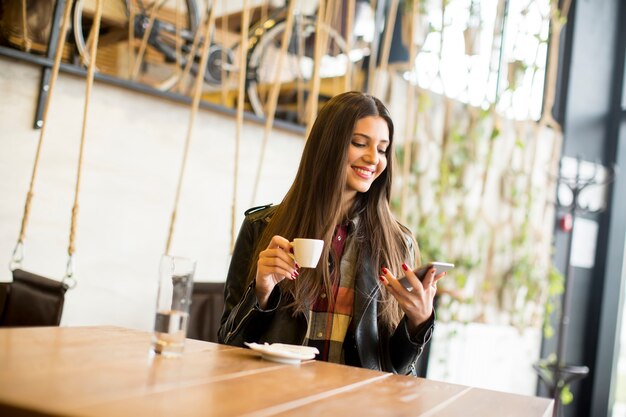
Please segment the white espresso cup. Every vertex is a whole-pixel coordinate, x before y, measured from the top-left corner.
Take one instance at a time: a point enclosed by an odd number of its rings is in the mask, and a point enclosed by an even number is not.
[[[319,239],[297,238],[291,242],[294,251],[293,256],[297,264],[302,268],[316,268],[324,246],[324,241]]]

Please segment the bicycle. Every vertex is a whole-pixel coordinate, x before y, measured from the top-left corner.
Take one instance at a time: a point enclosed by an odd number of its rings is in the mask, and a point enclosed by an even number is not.
[[[122,42],[128,45],[129,62],[134,62],[134,69],[129,76],[136,81],[147,83],[162,91],[175,90],[184,91],[185,86],[181,85],[182,70],[190,64],[192,74],[197,74],[197,65],[203,39],[196,39],[201,18],[196,0],[163,0],[153,1],[131,0],[107,0],[103,17],[99,45],[103,47]],[[283,33],[286,27],[286,7],[271,12],[265,20],[253,23],[249,30],[246,78],[247,100],[252,111],[259,117],[265,117],[265,92],[274,80],[275,67]],[[316,23],[314,17],[298,12],[295,16],[293,29],[280,79],[283,87],[277,112],[295,113],[302,122],[306,85],[312,76]],[[336,30],[324,24],[321,28],[327,32],[328,46],[320,67],[320,77],[324,80],[336,80],[347,74],[349,59],[355,67],[370,51],[361,45],[348,53],[345,39]],[[240,68],[235,62],[235,50],[241,46],[239,41],[229,46],[212,41],[209,51],[209,60],[203,77],[209,91],[217,91]],[[89,61],[88,49],[89,23],[95,9],[95,0],[75,0],[73,23],[75,41],[82,63],[86,65]],[[332,91],[325,96],[333,95]]]
[[[128,52],[126,65],[129,69],[129,78],[139,82],[143,82],[163,91],[171,90],[180,76],[179,60],[187,58],[183,54],[193,40],[200,22],[200,17],[195,0],[159,0],[155,1],[131,0],[108,0],[103,3],[102,23],[99,38],[99,50],[104,50],[108,47],[118,48],[121,44]],[[96,0],[75,0],[72,16],[73,35],[80,62],[87,67],[90,60],[89,49],[91,24],[96,6]],[[147,38],[144,46],[144,37],[147,32]],[[141,56],[136,55],[141,51]]]

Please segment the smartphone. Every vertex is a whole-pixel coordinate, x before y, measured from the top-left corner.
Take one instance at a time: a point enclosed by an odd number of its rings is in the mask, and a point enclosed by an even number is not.
[[[433,267],[437,268],[436,269],[435,275],[448,271],[454,268],[455,264],[444,262],[431,262],[414,270],[414,272],[421,282],[425,277],[426,273]],[[413,288],[409,282],[406,278],[407,277],[403,277],[398,280],[407,290],[411,291]]]

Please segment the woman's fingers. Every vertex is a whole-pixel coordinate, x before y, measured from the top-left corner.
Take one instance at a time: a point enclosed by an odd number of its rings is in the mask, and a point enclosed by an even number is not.
[[[289,264],[295,266],[296,264],[293,258],[289,253],[284,250],[280,248],[273,249],[267,249],[263,251],[259,254],[259,258],[276,258],[280,259]]]
[[[279,248],[288,253],[290,252],[291,247],[291,243],[286,239],[281,236],[277,235],[276,235],[274,236],[273,236],[268,245],[267,249],[275,249]]]
[[[419,280],[413,271],[408,270],[407,265],[402,266],[406,273],[405,279],[414,289],[409,290],[386,268],[382,269],[380,278],[386,288],[398,302],[400,306],[411,322],[417,325],[426,320],[432,312],[433,304],[433,300],[436,293],[436,282],[446,274],[444,273],[435,276],[435,268],[430,268],[423,280]]]
[[[291,249],[291,243],[287,239],[275,234],[272,238],[266,250],[260,252],[257,264],[257,277],[265,279],[271,279],[277,283],[285,277],[295,279],[298,275],[299,266],[295,262],[289,253]]]
[[[442,272],[442,273],[435,275],[433,281],[431,285],[436,291],[437,288],[437,284],[439,280],[443,278],[447,274],[446,272]]]
[[[267,253],[265,257],[260,255],[257,268],[259,273],[263,275],[272,274],[278,274],[284,276],[295,278],[298,274],[297,267],[291,258],[284,259],[282,256],[268,256]],[[282,251],[279,248],[278,251]]]
[[[436,275],[436,268],[434,267],[429,268],[425,275],[423,280],[420,280],[415,273],[405,264],[401,265],[405,273],[405,277],[397,280],[394,275],[386,268],[382,268],[380,279],[385,284],[397,294],[403,294],[412,292],[417,295],[421,295],[426,290],[430,287],[436,288],[436,283],[446,275],[446,271]],[[413,289],[409,290],[400,281],[405,279],[411,288]]]
[[[272,238],[266,250],[261,252],[259,256],[275,256],[280,258],[294,266],[297,270],[299,267],[295,261],[293,255],[290,254],[293,252],[292,246],[290,241],[278,235],[272,236]]]
[[[380,278],[383,283],[396,299],[399,301],[406,296],[409,292],[395,277],[388,269],[383,267],[381,271],[382,276],[381,274]]]
[[[436,271],[436,267],[431,267],[427,272],[422,281],[422,287],[426,289],[433,284],[435,276]]]
[[[413,289],[413,290],[410,291],[418,291],[422,288],[422,284],[419,278],[411,268],[409,268],[407,264],[403,262],[402,267],[403,271],[404,269],[405,274],[405,278],[404,278]]]

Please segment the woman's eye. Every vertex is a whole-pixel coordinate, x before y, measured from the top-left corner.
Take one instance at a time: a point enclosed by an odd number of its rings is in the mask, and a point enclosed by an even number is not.
[[[362,143],[356,142],[354,142],[353,140],[352,145],[358,148],[361,148],[366,146],[366,145]]]
[[[387,150],[385,149],[378,149],[378,152],[381,154],[386,154]]]

